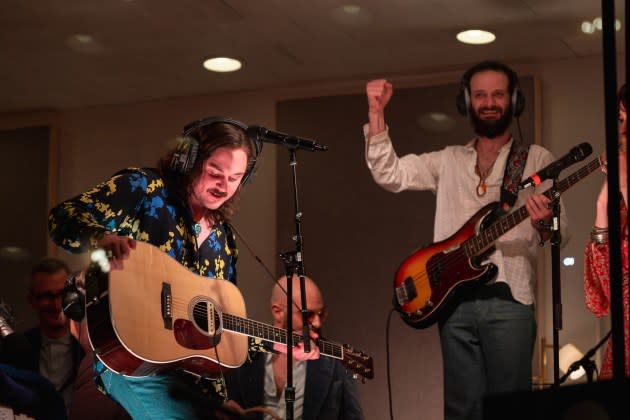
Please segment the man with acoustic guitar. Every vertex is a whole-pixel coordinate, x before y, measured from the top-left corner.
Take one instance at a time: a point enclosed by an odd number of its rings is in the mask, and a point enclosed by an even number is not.
[[[211,281],[227,280],[235,284],[237,251],[234,234],[230,223],[242,185],[249,181],[255,170],[262,143],[248,133],[247,126],[236,120],[224,117],[213,117],[191,123],[184,128],[184,137],[177,147],[159,161],[157,169],[132,168],[121,171],[108,180],[52,209],[49,215],[49,229],[52,240],[66,250],[77,253],[100,247],[106,251],[111,269],[124,270],[124,262],[137,247],[136,240],[154,245],[188,270]],[[134,419],[188,419],[200,417],[208,418],[208,407],[220,407],[226,394],[223,379],[201,379],[202,387],[189,386],[198,379],[176,371],[166,371],[146,376],[121,375],[98,361],[94,365],[97,381],[108,395],[122,405]],[[316,345],[310,353],[304,354],[301,343],[292,350],[296,358],[316,358],[320,355]],[[159,300],[159,295],[148,297]],[[163,312],[171,309],[164,305]]]
[[[550,198],[540,193],[550,187],[550,181],[519,192],[514,186],[555,160],[550,152],[537,145],[518,147],[509,130],[512,119],[520,115],[524,107],[524,98],[518,86],[518,75],[504,63],[484,60],[464,73],[456,103],[459,112],[469,117],[476,136],[464,145],[447,147],[435,152],[397,156],[388,133],[383,112],[393,93],[392,84],[382,79],[368,82],[366,88],[369,110],[369,123],[364,126],[367,164],[375,181],[384,188],[393,192],[405,190],[430,190],[436,194],[436,214],[434,224],[434,242],[448,245],[439,253],[453,258],[444,258],[445,263],[435,267],[428,264],[424,273],[404,279],[405,284],[396,293],[399,304],[403,305],[423,294],[421,287],[439,288],[438,280],[455,279],[460,272],[458,265],[470,267],[481,262],[493,264],[494,270],[488,270],[489,278],[480,279],[473,287],[467,281],[449,301],[448,309],[438,317],[443,360],[445,419],[482,419],[482,402],[485,395],[532,389],[532,357],[536,334],[534,303],[536,249],[539,242],[549,238],[548,226],[552,218]],[[472,248],[460,253],[462,241],[457,237],[475,229],[460,229],[484,207],[500,200],[509,207],[524,204],[531,222],[520,223],[496,240],[496,252],[477,255]],[[429,300],[416,314],[435,309],[441,302]],[[512,197],[509,203],[502,199],[501,190],[510,192]],[[567,226],[565,215],[561,213],[562,232]],[[422,284],[417,279],[422,276],[427,280]]]

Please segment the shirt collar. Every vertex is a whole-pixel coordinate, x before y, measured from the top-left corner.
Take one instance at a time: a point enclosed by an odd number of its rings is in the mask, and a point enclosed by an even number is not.
[[[467,149],[472,152],[475,151],[475,145],[477,138],[478,137],[473,137],[469,142],[464,145],[464,148]],[[511,136],[509,140],[504,144],[500,150],[500,152],[506,149],[507,147],[508,151],[510,149],[513,142],[513,136]]]
[[[46,336],[42,334],[42,345],[49,345],[55,343],[70,346],[72,342],[72,337],[69,331],[66,334],[61,337],[57,338],[51,338]]]

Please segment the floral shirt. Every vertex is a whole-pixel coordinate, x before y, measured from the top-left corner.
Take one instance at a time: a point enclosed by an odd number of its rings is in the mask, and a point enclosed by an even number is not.
[[[599,244],[589,241],[586,246],[585,251],[584,280],[584,288],[586,304],[589,310],[597,316],[602,317],[608,315],[610,308],[609,243]],[[629,272],[628,249],[628,210],[622,199],[621,207],[622,245],[623,302],[624,312],[623,320],[624,328],[625,368],[626,376],[630,376],[630,342],[629,293],[628,286]],[[612,341],[609,340],[599,376],[599,379],[611,379],[613,374]]]
[[[217,223],[203,244],[198,248],[194,230],[194,224],[188,206],[167,189],[163,180],[155,170],[130,168],[122,171],[90,190],[60,204],[51,210],[49,217],[49,228],[51,239],[58,245],[70,252],[77,253],[89,250],[106,231],[150,243],[169,255],[191,271],[203,276],[229,280],[236,284],[236,269],[237,251],[233,233],[228,223]]]
[[[228,223],[215,223],[207,239],[198,248],[194,230],[194,223],[186,203],[182,203],[166,186],[164,181],[154,169],[129,168],[118,173],[108,180],[83,193],[56,206],[49,213],[49,231],[52,240],[67,251],[75,253],[87,251],[95,246],[97,240],[106,232],[112,232],[152,244],[198,275],[236,282],[236,268],[237,252],[234,235]],[[221,399],[226,395],[224,380],[216,380],[210,385]],[[142,379],[150,382],[151,376]]]

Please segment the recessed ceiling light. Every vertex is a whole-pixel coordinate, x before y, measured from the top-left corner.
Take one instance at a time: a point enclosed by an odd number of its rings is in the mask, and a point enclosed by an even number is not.
[[[463,43],[476,45],[487,44],[492,42],[497,38],[494,34],[488,31],[476,29],[467,30],[460,32],[456,35],[457,40]]]
[[[442,112],[429,112],[419,116],[416,121],[424,130],[432,132],[446,132],[451,130],[455,128],[456,122],[453,118],[446,114]]]
[[[356,14],[360,13],[361,9],[362,8],[358,5],[353,4],[349,4],[347,5],[343,5],[342,8],[343,11],[348,14]]]
[[[67,38],[66,45],[72,49],[78,52],[87,53],[97,53],[103,51],[103,46],[92,36],[88,34],[74,34]]]
[[[4,246],[0,248],[0,258],[4,259],[13,260],[25,260],[30,258],[30,253],[27,249],[17,246]]]
[[[371,14],[364,8],[357,4],[346,4],[334,8],[331,13],[334,19],[338,22],[345,25],[354,26],[365,25],[371,23]]]
[[[241,61],[233,58],[227,57],[215,57],[207,59],[203,62],[203,67],[210,71],[219,72],[232,72],[241,69],[242,65]]]

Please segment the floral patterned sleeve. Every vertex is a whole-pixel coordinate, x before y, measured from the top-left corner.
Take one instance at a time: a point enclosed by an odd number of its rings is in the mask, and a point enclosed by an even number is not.
[[[603,244],[599,244],[589,241],[586,246],[585,250],[584,267],[584,289],[586,305],[589,310],[594,314],[599,317],[607,315],[610,309],[610,289],[609,266],[609,250],[608,243]]]
[[[52,209],[49,214],[48,222],[51,239],[59,246],[70,252],[76,253],[83,252],[95,246],[96,242],[106,231],[127,234],[132,230],[132,222],[134,215],[141,207],[153,183],[162,181],[158,178],[153,179],[146,171],[130,169],[116,175],[88,191],[61,203]]]

